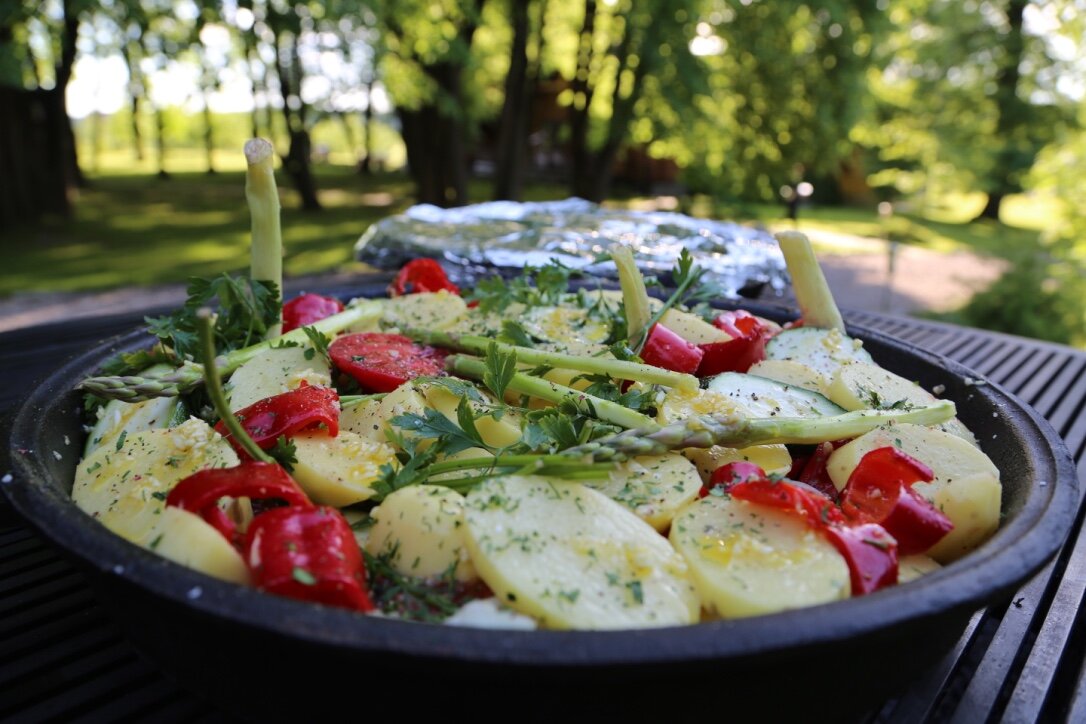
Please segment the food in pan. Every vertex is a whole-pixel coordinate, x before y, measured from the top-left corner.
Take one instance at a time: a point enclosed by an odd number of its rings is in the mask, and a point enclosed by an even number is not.
[[[713,296],[688,255],[679,259],[666,300],[652,298],[628,248],[613,251],[622,291],[568,287],[572,272],[556,262],[512,280],[492,279],[462,292],[433,260],[415,260],[398,273],[386,298],[341,302],[307,294],[279,306],[273,284],[227,277],[193,287],[189,305],[170,317],[151,321],[160,343],[81,383],[99,404],[73,487],[74,502],[120,536],[180,563],[228,581],[307,601],[417,620],[495,626],[594,629],[692,624],[709,618],[750,616],[831,602],[911,580],[969,553],[995,532],[1000,516],[1000,474],[955,416],[954,405],[877,366],[860,342],[848,336],[804,238],[781,235],[803,316],[785,329],[743,311],[722,312],[704,303]],[[221,303],[216,320],[198,309],[214,295]]]

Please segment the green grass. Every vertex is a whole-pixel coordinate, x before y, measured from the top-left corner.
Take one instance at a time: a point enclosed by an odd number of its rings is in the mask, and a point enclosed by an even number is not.
[[[0,246],[8,251],[5,273],[0,276],[0,296],[22,291],[90,291],[129,285],[156,285],[248,267],[249,219],[244,197],[244,174],[238,154],[223,154],[217,175],[203,174],[201,152],[175,153],[172,178],[163,181],[144,169],[134,172],[125,152],[106,152],[101,157],[100,173],[91,175],[91,185],[79,193],[74,219],[57,219],[0,233]],[[286,275],[294,276],[351,268],[353,243],[373,222],[401,211],[413,203],[411,182],[401,173],[362,177],[346,165],[324,164],[315,168],[324,212],[304,213],[282,172],[278,175],[282,192]],[[1013,259],[1014,253],[1036,248],[1040,226],[1052,209],[1026,197],[1013,197],[1007,201],[1007,219],[1018,224],[965,223],[975,212],[976,199],[957,200],[924,216],[901,214],[884,224],[872,208],[816,207],[801,209],[799,227],[879,239],[888,229],[902,241],[945,251],[966,248]],[[700,196],[681,208],[690,213],[762,224],[772,229],[790,227],[779,205],[724,206]],[[530,200],[564,198],[567,189],[556,185],[532,185],[525,196]],[[618,194],[611,205],[654,209],[661,200]],[[472,200],[486,200],[490,184],[480,181],[471,187]]]

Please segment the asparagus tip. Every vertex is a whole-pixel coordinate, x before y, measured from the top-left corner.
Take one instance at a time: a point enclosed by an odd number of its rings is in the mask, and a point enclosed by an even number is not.
[[[274,148],[270,142],[262,138],[252,138],[245,143],[243,151],[249,165],[251,166],[259,164],[271,158],[274,154]]]

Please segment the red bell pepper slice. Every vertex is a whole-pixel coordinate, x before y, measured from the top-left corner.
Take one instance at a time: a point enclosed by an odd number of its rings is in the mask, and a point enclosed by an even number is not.
[[[242,426],[257,445],[263,449],[273,447],[280,436],[286,436],[324,424],[331,437],[338,436],[338,422],[340,410],[338,393],[332,388],[304,384],[296,389],[261,400],[235,413]],[[242,446],[236,442],[222,421],[215,425],[215,430],[224,436],[241,456],[249,457]]]
[[[934,473],[926,465],[893,447],[882,447],[866,453],[850,476],[841,496],[842,509],[850,519],[863,523],[878,523],[896,539],[902,556],[927,551],[953,529],[953,522],[910,486],[917,481],[932,481]]]
[[[344,310],[344,305],[336,299],[315,294],[306,293],[299,296],[286,303],[282,309],[283,334],[301,327],[308,326],[320,320],[338,313]]]
[[[855,526],[832,525],[824,528],[823,533],[845,559],[848,565],[850,573],[851,590],[853,595],[864,595],[897,583],[898,577],[898,545],[894,538],[880,525],[872,523]]]
[[[400,335],[376,333],[359,333],[339,337],[329,346],[329,354],[338,370],[356,380],[363,389],[369,392],[390,392],[409,380],[421,376],[432,376],[444,374],[445,352],[436,348],[418,344]]]
[[[389,288],[389,295],[394,297],[408,294],[446,290],[454,294],[460,295],[460,289],[450,281],[439,263],[432,259],[426,258],[421,258],[410,261],[400,269]]]
[[[641,358],[646,364],[681,373],[695,374],[705,353],[697,346],[687,341],[660,323],[655,323],[651,329],[640,354]]]
[[[300,600],[361,611],[372,611],[374,606],[365,587],[366,579],[364,563],[350,526],[339,511],[330,507],[287,507],[273,509],[258,515],[251,524],[245,538],[243,551],[257,587],[268,592]]]
[[[764,470],[757,465],[747,461],[735,461],[722,465],[713,472],[708,485],[703,485],[699,492],[699,498],[703,498],[710,494],[713,489],[719,487],[726,491],[733,484],[750,481],[767,479]]]
[[[233,543],[240,543],[235,523],[218,506],[219,500],[225,497],[237,498],[244,497],[261,500],[273,499],[282,500],[294,507],[313,507],[312,503],[293,479],[278,464],[250,461],[234,467],[205,469],[187,477],[178,483],[167,495],[165,503],[199,515]]]
[[[714,321],[714,326],[726,332],[733,338],[729,341],[710,343],[699,345],[704,354],[696,375],[703,377],[719,374],[726,371],[747,372],[752,365],[765,359],[765,345],[770,332],[756,317],[743,310],[723,312]]]
[[[798,473],[791,477],[814,488],[831,499],[836,499],[839,494],[828,473],[827,466],[827,461],[835,449],[835,444],[831,442],[823,442],[816,446],[814,451],[803,463]]]
[[[830,499],[819,493],[801,488],[786,481],[772,481],[764,479],[744,482],[732,486],[726,491],[735,498],[773,507],[801,516],[808,524],[827,538],[844,558],[850,570],[851,591],[853,595],[864,595],[897,582],[898,572],[897,543],[887,531],[877,524],[848,525],[842,512]]]

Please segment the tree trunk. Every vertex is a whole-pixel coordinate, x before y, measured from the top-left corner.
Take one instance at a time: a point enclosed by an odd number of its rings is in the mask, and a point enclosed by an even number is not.
[[[66,91],[76,56],[79,21],[78,14],[73,10],[71,0],[63,0],[62,5],[64,16],[60,57],[56,69],[56,83],[55,88],[59,91],[56,98],[61,110],[63,123],[57,138],[64,154],[64,162],[67,168],[65,174],[76,187],[86,187],[86,180],[79,165],[77,149],[74,132],[67,109]]]
[[[144,159],[143,141],[139,123],[141,98],[143,85],[142,80],[137,74],[141,72],[136,64],[132,62],[131,53],[126,42],[121,42],[120,51],[129,76],[128,88],[130,97],[131,121],[131,129],[133,141],[134,158],[141,163]]]
[[[597,7],[595,0],[585,0],[585,15],[579,38],[576,70],[571,86],[573,93],[573,103],[570,120],[571,176],[570,184],[573,195],[582,195],[590,164],[590,152],[587,145],[589,113],[594,91],[591,81],[591,67],[594,53],[593,48],[595,22]]]
[[[359,161],[358,168],[359,173],[365,175],[371,175],[373,171],[372,167],[374,151],[373,126],[373,81],[366,84],[367,103],[363,113],[363,131],[364,137],[363,141],[364,155]]]
[[[530,104],[533,88],[528,76],[529,0],[512,0],[512,22],[514,33],[511,49],[510,66],[504,84],[505,95],[500,121],[500,132],[497,150],[497,167],[493,195],[495,199],[520,200],[523,188],[527,146],[527,138]]]
[[[304,211],[317,211],[322,210],[311,165],[311,141],[306,124],[307,107],[300,97],[302,78],[297,35],[292,37],[290,48],[291,69],[284,66],[280,35],[275,29],[275,23],[271,23],[273,36],[272,40],[276,56],[274,67],[279,83],[283,117],[286,124],[289,141],[288,153],[283,159],[285,170],[300,198]],[[292,75],[291,70],[296,71],[296,77]]]
[[[68,122],[58,97],[59,89],[33,90],[0,87],[0,176],[6,180],[0,187],[0,229],[7,229],[23,223],[32,222],[47,214],[70,216],[72,181],[63,144],[58,143]]]
[[[205,89],[202,93],[204,104],[203,117],[205,128],[204,136],[207,164],[207,173],[212,175],[216,173],[214,165],[214,133],[213,120],[208,101],[208,94]]]
[[[987,200],[984,208],[974,220],[988,219],[998,221],[1002,202],[1005,196],[1019,189],[1014,177],[1022,165],[1017,129],[1024,123],[1030,122],[1027,104],[1018,97],[1020,69],[1024,54],[1023,17],[1028,0],[1010,0],[1006,11],[1009,30],[1003,45],[1005,60],[996,79],[997,84],[995,97],[998,115],[996,137],[1000,143],[991,177]],[[1026,166],[1032,165],[1032,158]]]
[[[154,109],[156,136],[156,147],[158,171],[157,176],[161,179],[166,180],[171,177],[165,167],[166,163],[165,122],[163,110],[157,107]]]

